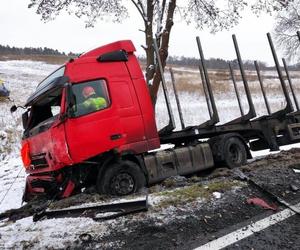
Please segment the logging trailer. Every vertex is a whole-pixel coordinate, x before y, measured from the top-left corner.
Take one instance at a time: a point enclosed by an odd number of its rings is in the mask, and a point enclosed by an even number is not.
[[[162,86],[169,117],[168,125],[157,131],[155,116],[147,85],[140,66],[134,53],[135,49],[131,41],[125,40],[112,43],[95,49],[70,60],[41,82],[25,104],[27,110],[22,116],[24,130],[21,151],[22,159],[28,175],[23,200],[28,201],[41,194],[51,198],[64,198],[79,192],[83,188],[95,185],[98,192],[114,195],[126,195],[175,175],[189,175],[222,163],[231,168],[244,164],[251,155],[250,150],[260,150],[264,149],[277,150],[283,145],[300,142],[300,116],[299,107],[285,61],[283,61],[296,109],[294,109],[270,35],[268,33],[268,38],[286,103],[285,108],[272,114],[265,92],[258,63],[254,62],[268,114],[257,118],[236,38],[233,34],[233,40],[243,84],[249,106],[249,112],[244,114],[231,65],[229,67],[239,104],[241,116],[225,124],[218,125],[219,117],[199,37],[197,41],[200,56],[199,67],[210,119],[197,125],[185,127],[181,107],[175,84],[173,86],[182,129],[176,130],[175,122],[157,46],[155,38],[153,44],[156,52],[157,64],[162,76]],[[96,110],[84,110],[80,104],[85,101],[82,94],[87,88],[95,90],[93,94],[104,99],[104,105]],[[162,144],[173,144],[172,149],[158,150]],[[173,81],[174,77],[171,71]]]

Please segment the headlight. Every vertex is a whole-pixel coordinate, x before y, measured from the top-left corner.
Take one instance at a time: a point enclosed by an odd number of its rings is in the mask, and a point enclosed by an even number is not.
[[[30,153],[29,142],[25,142],[27,143],[23,144],[21,151],[21,155],[24,166],[27,170],[31,164],[31,160]]]

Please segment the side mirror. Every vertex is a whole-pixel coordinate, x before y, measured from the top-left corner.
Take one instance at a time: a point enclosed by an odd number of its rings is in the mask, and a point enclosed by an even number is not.
[[[22,109],[26,110],[26,107],[22,106],[18,106],[15,105],[11,106],[10,111],[12,113],[14,113],[16,111],[17,111],[18,108],[22,108]]]
[[[74,111],[76,111],[76,101],[75,96],[72,89],[72,86],[69,82],[66,87],[66,98],[67,108],[66,112],[68,117],[73,117],[74,115]]]
[[[13,113],[17,110],[17,106],[15,105],[14,105],[10,108],[10,112]]]

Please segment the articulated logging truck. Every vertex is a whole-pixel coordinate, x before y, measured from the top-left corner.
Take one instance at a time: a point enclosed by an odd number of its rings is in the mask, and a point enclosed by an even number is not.
[[[300,114],[298,108],[294,111],[269,34],[268,36],[287,105],[284,109],[273,113],[264,116],[256,118],[256,113],[253,105],[235,36],[233,40],[249,106],[249,112],[244,115],[241,107],[242,116],[226,124],[217,125],[219,119],[199,37],[197,41],[200,57],[199,64],[207,101],[210,119],[202,124],[186,127],[180,115],[182,129],[176,130],[160,59],[157,56],[157,63],[162,75],[162,85],[169,116],[169,124],[158,132],[157,130],[153,106],[141,68],[134,53],[135,48],[131,41],[126,40],[116,42],[97,48],[69,61],[41,82],[25,104],[27,110],[22,116],[24,130],[21,153],[23,162],[28,174],[23,200],[28,201],[39,195],[47,195],[50,199],[67,197],[87,187],[95,185],[98,192],[115,195],[125,195],[135,192],[144,186],[159,182],[170,176],[179,175],[188,175],[213,167],[218,163],[223,163],[232,168],[245,163],[251,156],[250,150],[260,150],[265,149],[278,150],[279,146],[300,141]],[[162,144],[171,144],[175,147],[165,150],[158,150]],[[180,101],[176,97],[179,113],[181,114]],[[158,56],[158,49],[154,39],[154,48]],[[268,100],[264,99],[268,108]],[[260,81],[263,92],[263,85]]]

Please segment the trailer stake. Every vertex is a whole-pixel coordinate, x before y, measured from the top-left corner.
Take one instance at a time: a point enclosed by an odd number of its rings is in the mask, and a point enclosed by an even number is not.
[[[256,69],[257,75],[260,85],[261,90],[263,95],[264,100],[267,110],[267,111],[270,116],[271,112],[270,108],[265,91],[264,84],[263,86],[263,81],[260,73],[260,69],[259,65],[257,61],[254,61],[254,64]]]
[[[182,129],[186,128],[185,127],[183,116],[182,110],[180,102],[178,95],[178,92],[175,84],[175,80],[174,73],[172,69],[173,68],[169,68],[170,73],[171,77],[171,81],[172,83],[173,89],[175,96],[175,98],[178,110],[180,120]]]
[[[296,107],[297,111],[299,111],[299,106],[297,98],[295,94],[295,92],[293,86],[292,81],[289,74],[288,68],[286,62],[286,61],[283,57],[282,60],[286,74],[287,79],[292,93],[293,97]]]
[[[235,91],[238,102],[239,107],[241,114],[241,116],[244,116],[244,113],[240,98],[239,92],[237,86],[235,79],[233,70],[231,65],[229,62],[228,66],[229,65],[230,72],[232,81],[234,86]]]
[[[212,116],[210,120],[205,123],[206,124],[211,126],[214,125],[219,122],[219,118],[218,113],[216,106],[216,104],[214,98],[210,81],[208,74],[207,67],[206,69],[205,59],[203,51],[200,40],[200,39],[197,35],[196,39],[199,52],[200,56],[200,60],[204,75],[205,81],[207,88],[210,101],[212,109]]]
[[[250,120],[250,119],[255,117],[256,115],[256,114],[250,91],[247,81],[243,65],[239,49],[236,37],[233,33],[232,37],[238,61],[242,79],[243,81],[244,86],[246,95],[248,101],[249,107],[249,113],[242,117],[243,120]]]
[[[279,78],[282,88],[286,101],[286,105],[285,112],[288,113],[292,112],[293,110],[293,109],[289,95],[284,81],[283,78],[278,59],[273,43],[270,33],[267,33],[267,35],[269,43],[272,53],[273,57],[276,67]]]
[[[207,105],[207,106],[209,113],[210,119],[212,119],[212,113],[209,97],[207,91],[207,87],[205,83],[205,80],[201,64],[199,64],[199,70],[202,84],[205,97]]]
[[[172,131],[176,128],[174,118],[168,92],[164,75],[162,64],[160,57],[158,48],[157,43],[157,41],[154,37],[153,42],[154,48],[158,64],[161,76],[163,91],[166,103],[169,117],[169,124],[160,130],[159,133],[160,134],[168,133]]]

